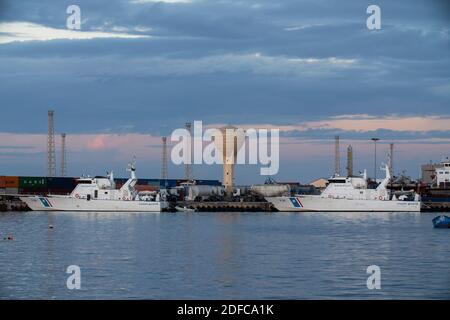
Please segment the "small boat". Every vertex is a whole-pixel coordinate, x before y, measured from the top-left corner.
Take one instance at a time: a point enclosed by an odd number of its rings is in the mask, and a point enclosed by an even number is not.
[[[432,221],[434,228],[450,228],[450,217],[444,215],[440,215],[440,216],[435,217]]]
[[[193,208],[189,208],[185,206],[184,207],[178,206],[176,206],[175,209],[179,212],[194,212],[197,210]]]

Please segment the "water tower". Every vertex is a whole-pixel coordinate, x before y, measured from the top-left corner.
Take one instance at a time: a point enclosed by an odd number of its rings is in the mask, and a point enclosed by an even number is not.
[[[231,197],[233,193],[234,166],[236,162],[238,152],[244,143],[245,141],[245,131],[232,126],[226,126],[218,130],[222,133],[219,135],[215,135],[214,138],[215,145],[219,152],[223,162],[223,184],[225,188],[225,192],[227,197]]]

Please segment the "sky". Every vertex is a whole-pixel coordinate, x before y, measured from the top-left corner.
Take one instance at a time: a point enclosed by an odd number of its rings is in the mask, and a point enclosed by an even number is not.
[[[341,136],[341,167],[344,172],[347,144],[353,146],[356,171],[366,168],[372,173],[374,165],[374,148],[370,138],[379,137],[377,164],[385,161],[389,143],[395,143],[394,171],[419,177],[421,164],[436,161],[450,154],[450,6],[447,1],[429,0],[405,1],[271,0],[182,0],[16,1],[0,0],[0,175],[46,175],[46,157],[47,110],[54,109],[58,162],[61,132],[67,133],[67,166],[69,175],[98,174],[114,169],[117,176],[126,176],[125,167],[134,154],[137,158],[139,176],[159,177],[161,165],[161,136],[196,120],[211,126],[233,125],[239,127],[280,128],[280,168],[275,180],[308,182],[314,178],[330,176],[333,172],[334,136]],[[256,164],[236,167],[236,183],[251,184],[265,181]],[[195,165],[193,171],[197,179],[222,179],[220,166]],[[77,4],[81,10],[81,30],[70,30],[66,28],[67,6]],[[368,30],[366,8],[373,3],[381,8],[381,30]],[[169,178],[183,178],[183,167],[169,163]]]

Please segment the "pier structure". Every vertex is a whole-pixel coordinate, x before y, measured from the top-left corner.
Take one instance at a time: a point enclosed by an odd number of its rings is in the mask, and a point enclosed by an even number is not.
[[[177,206],[186,207],[194,209],[200,212],[252,212],[271,212],[275,210],[272,204],[268,202],[263,201],[259,202],[221,201],[210,202],[210,201],[181,201],[177,202]]]

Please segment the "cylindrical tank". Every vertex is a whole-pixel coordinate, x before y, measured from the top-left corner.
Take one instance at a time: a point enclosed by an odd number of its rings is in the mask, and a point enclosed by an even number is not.
[[[220,196],[223,196],[224,192],[224,188],[221,186],[198,185],[193,185],[191,186],[187,186],[186,189],[186,193],[188,200],[194,200],[198,197]]]
[[[290,187],[289,185],[269,184],[265,184],[263,185],[253,185],[251,188],[251,192],[254,194],[259,195],[265,197],[288,196],[290,195]]]

